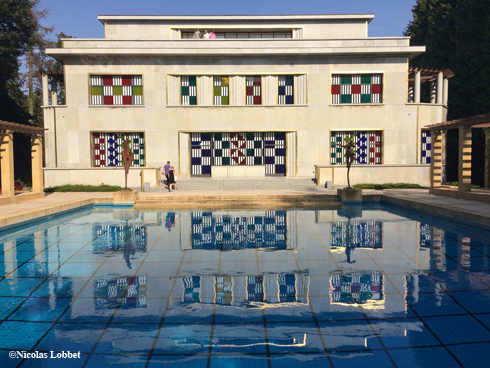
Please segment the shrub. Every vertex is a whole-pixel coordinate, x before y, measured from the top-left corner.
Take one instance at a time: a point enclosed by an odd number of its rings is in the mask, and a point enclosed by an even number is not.
[[[124,188],[117,186],[113,186],[101,183],[103,184],[97,186],[89,185],[75,185],[67,184],[65,185],[46,188],[43,190],[46,192],[113,192],[123,190]]]
[[[389,183],[379,184],[367,183],[363,183],[361,184],[357,184],[352,186],[356,189],[378,189],[376,190],[383,189],[395,189],[416,188],[426,188],[417,184],[405,183]]]

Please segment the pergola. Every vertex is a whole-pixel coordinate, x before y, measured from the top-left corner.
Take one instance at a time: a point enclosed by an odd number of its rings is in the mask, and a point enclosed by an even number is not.
[[[457,197],[462,198],[470,198],[471,186],[471,164],[472,142],[472,128],[481,128],[490,127],[490,113],[483,114],[430,125],[425,128],[433,132],[431,170],[430,172],[431,178],[430,194],[449,194],[441,189],[441,177],[442,173],[441,169],[442,157],[442,132],[452,129],[459,129],[459,152],[458,175],[458,186]],[[487,131],[485,139],[486,143],[485,176],[485,187],[489,188],[489,180],[488,175],[489,161],[488,156],[490,148],[488,142],[490,137]]]
[[[3,121],[0,120],[0,142],[1,164],[1,172],[2,198],[15,196],[14,181],[14,161],[13,138],[13,133],[19,133],[31,135],[32,182],[32,193],[44,193],[43,156],[42,137],[46,129],[15,123]]]

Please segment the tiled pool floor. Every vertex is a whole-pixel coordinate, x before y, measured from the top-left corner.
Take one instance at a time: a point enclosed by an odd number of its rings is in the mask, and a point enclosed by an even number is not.
[[[89,209],[39,224],[0,232],[0,363],[4,367],[169,367],[487,367],[490,344],[490,233],[463,225],[424,216],[395,207],[372,204],[331,210],[140,212],[131,210]],[[74,358],[66,357],[67,353],[78,355]]]

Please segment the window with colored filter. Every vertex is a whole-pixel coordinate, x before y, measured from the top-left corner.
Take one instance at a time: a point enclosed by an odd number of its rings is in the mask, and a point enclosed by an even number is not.
[[[332,97],[332,104],[359,104],[382,103],[382,74],[363,74],[349,75],[345,74],[335,75],[335,73],[332,77],[331,93]]]
[[[261,105],[261,76],[246,76],[246,104],[249,105]]]
[[[128,133],[101,132],[97,133],[92,133],[92,149],[93,167],[119,167],[124,166],[122,155],[125,139],[130,139],[129,147],[134,155],[134,159],[130,166],[140,167],[145,166],[145,144],[144,133],[140,132]]]
[[[143,105],[143,96],[142,75],[127,76],[97,75],[90,76],[91,92],[91,105]]]
[[[431,135],[432,137],[431,131],[427,130],[422,130],[422,136],[421,159],[421,163],[424,164],[430,164],[431,162],[431,157],[432,139]]]
[[[346,159],[345,154],[346,148],[340,146],[346,144],[345,139],[348,136],[352,137],[355,145],[355,159],[353,164],[371,164],[373,165],[382,164],[382,131],[333,131],[331,134],[331,165],[341,165],[346,164]]]
[[[196,76],[181,76],[181,105],[197,105],[197,89]]]
[[[213,89],[214,101],[214,105],[229,105],[229,77],[219,76],[213,76]]]
[[[294,104],[294,76],[288,76],[278,76],[278,102],[280,105],[289,104]]]

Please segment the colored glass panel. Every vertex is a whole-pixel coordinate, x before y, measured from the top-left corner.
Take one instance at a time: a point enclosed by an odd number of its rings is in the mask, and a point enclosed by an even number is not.
[[[353,75],[333,74],[331,84],[331,104],[357,104],[382,103],[382,74],[357,74]]]
[[[91,105],[142,105],[143,101],[142,76],[138,75],[132,76],[116,76],[106,75],[102,76],[96,75],[90,76]]]
[[[181,104],[185,106],[186,105],[197,105],[197,80],[196,76],[181,76]]]
[[[246,104],[249,105],[261,105],[261,77],[259,76],[246,76]]]
[[[219,76],[213,76],[213,89],[214,105],[229,105],[229,77]]]
[[[353,164],[382,164],[382,131],[358,131],[356,132],[331,132],[330,164],[337,165],[346,164],[345,153],[345,148],[340,146],[346,143],[344,139],[348,136],[352,137],[355,145],[355,159]]]
[[[294,104],[294,76],[290,75],[284,76],[278,76],[278,102],[280,105],[289,104]]]
[[[132,166],[137,167],[141,167],[145,166],[145,142],[143,133],[92,133],[92,151],[93,167],[118,167],[123,166],[122,154],[124,143],[126,139],[130,139],[129,147],[134,155],[134,161],[132,162]]]

